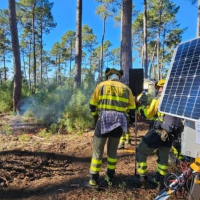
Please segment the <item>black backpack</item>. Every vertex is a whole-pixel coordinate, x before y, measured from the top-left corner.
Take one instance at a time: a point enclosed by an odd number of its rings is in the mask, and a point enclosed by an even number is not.
[[[183,122],[184,121],[180,118],[173,116],[165,114],[163,120],[163,121],[160,125],[161,128],[169,133],[178,133],[182,132],[184,127]]]

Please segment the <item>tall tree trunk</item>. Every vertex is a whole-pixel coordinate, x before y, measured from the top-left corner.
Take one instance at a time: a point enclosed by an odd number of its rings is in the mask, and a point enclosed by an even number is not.
[[[143,39],[143,48],[144,64],[144,73],[145,71],[144,76],[146,78],[148,78],[148,62],[147,58],[148,60],[147,49],[147,7],[146,3],[147,4],[146,0],[144,0],[144,6],[143,21],[143,31],[144,29],[143,34],[144,32]]]
[[[6,62],[5,53],[3,57],[4,69],[4,79],[6,82],[7,78],[7,73],[6,75],[7,70],[6,66]]]
[[[40,46],[40,82],[42,85],[43,79],[43,31],[42,33],[43,29],[42,23],[41,21],[40,34],[40,39],[41,37]]]
[[[25,80],[27,80],[26,71],[25,57],[25,54],[23,50],[23,64],[24,76]]]
[[[160,28],[158,28],[157,39],[157,79],[160,80],[160,62],[159,58],[160,46]]]
[[[58,62],[58,85],[61,85],[61,66],[60,55],[59,53]]]
[[[165,40],[166,32],[165,34],[166,30],[164,28],[163,32],[163,36],[162,47],[162,54],[160,68],[161,70],[160,71],[162,72],[163,70],[163,65],[164,61],[163,63],[165,52]],[[160,78],[161,80],[163,78],[161,73]]]
[[[103,48],[105,33],[105,25],[107,17],[105,14],[103,21],[103,32],[101,42],[101,47],[100,58],[100,62],[99,77],[99,81],[102,81],[103,65],[104,61],[103,57],[104,51],[103,53]]]
[[[69,74],[71,74],[71,70],[72,58],[73,54],[72,56],[73,49],[72,40],[70,43],[70,61]]]
[[[75,69],[74,86],[74,91],[78,89],[80,87],[81,83],[81,70],[82,52],[82,0],[77,0],[76,21],[76,47],[75,52],[76,50],[75,57]]]
[[[29,55],[28,62],[29,62],[28,66],[28,70],[29,74],[28,72],[29,80],[29,90],[32,91],[32,87],[31,76],[31,65],[30,67],[31,63],[31,40],[30,38],[29,45]]]
[[[157,79],[159,80],[161,79],[161,75],[160,62],[160,58],[159,60],[160,56],[159,53],[160,55],[160,37],[161,23],[161,18],[162,12],[161,10],[163,2],[161,0],[160,4],[159,17],[158,31],[157,36],[157,74],[158,72]]]
[[[12,43],[12,47],[14,63],[14,80],[13,99],[13,110],[15,113],[20,111],[20,107],[21,91],[22,84],[21,81],[21,71],[20,54],[20,50],[18,36],[17,22],[16,17],[16,13],[15,0],[8,0],[9,8],[9,18],[10,28]]]
[[[32,19],[32,30],[33,44],[33,67],[34,81],[34,88],[35,86],[34,90],[36,87],[36,53],[35,38],[35,4],[33,8]]]
[[[0,85],[2,85],[2,71],[0,69]]]
[[[143,51],[144,47],[144,41],[143,44],[141,48],[141,57],[140,55],[141,59],[141,68],[145,67],[144,66],[144,49]]]
[[[149,74],[150,76],[148,77],[155,79],[155,73],[151,72],[153,71],[152,68],[155,57],[156,47],[157,47],[157,43],[155,43],[155,44],[152,55],[150,65]],[[153,77],[152,75],[153,73]]]
[[[49,84],[48,73],[48,65],[46,65],[46,76],[47,84]]]
[[[129,83],[129,69],[132,68],[132,44],[131,34],[132,22],[132,0],[123,0],[123,5],[122,9],[123,13],[122,26],[122,41],[121,45],[122,59],[122,69],[124,72],[124,76],[122,77],[122,81],[126,84],[128,85]]]
[[[40,20],[41,25],[40,26],[40,84],[42,84],[43,80],[43,13],[44,5],[44,1],[41,1],[42,7],[42,9],[43,7],[42,12]]]
[[[123,20],[122,22],[123,16],[123,9],[121,6],[121,31],[120,44],[120,68],[122,71],[122,28]],[[122,6],[123,6],[123,5],[122,4]]]

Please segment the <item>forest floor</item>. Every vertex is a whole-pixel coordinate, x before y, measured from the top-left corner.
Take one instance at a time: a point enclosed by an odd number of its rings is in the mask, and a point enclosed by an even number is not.
[[[44,135],[38,134],[45,127],[21,116],[4,115],[0,115],[0,200],[86,200],[153,200],[158,194],[158,189],[145,189],[135,188],[127,183],[127,178],[133,176],[135,172],[135,132],[133,128],[130,128],[132,145],[122,150],[118,150],[118,161],[116,171],[115,181],[112,187],[104,187],[97,189],[86,187],[89,179],[89,170],[92,151],[92,143],[94,130],[86,131],[83,135],[69,134]],[[141,138],[148,131],[148,123],[142,122],[138,122],[137,145]],[[156,162],[157,156],[154,154],[148,157],[148,172],[150,175],[156,172]],[[103,180],[106,169],[106,147],[105,149],[103,163],[100,175],[100,180]],[[172,196],[170,199],[174,199]]]

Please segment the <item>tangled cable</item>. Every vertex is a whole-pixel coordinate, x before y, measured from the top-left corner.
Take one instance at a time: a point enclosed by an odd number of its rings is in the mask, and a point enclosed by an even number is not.
[[[164,184],[166,188],[166,190],[170,190],[174,192],[171,193],[174,193],[177,199],[185,199],[185,196],[186,192],[190,193],[190,187],[193,182],[194,177],[195,173],[190,167],[190,163],[188,162],[186,162],[180,161],[180,166],[182,173],[180,176],[178,176],[174,173],[171,173],[167,175],[164,179]]]

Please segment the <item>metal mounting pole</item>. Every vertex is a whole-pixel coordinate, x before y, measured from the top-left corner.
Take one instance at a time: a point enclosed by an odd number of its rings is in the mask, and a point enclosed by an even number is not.
[[[136,155],[137,141],[137,128],[138,130],[137,125],[137,109],[135,112],[135,130],[134,128],[135,136],[135,176],[137,173],[137,162]]]

